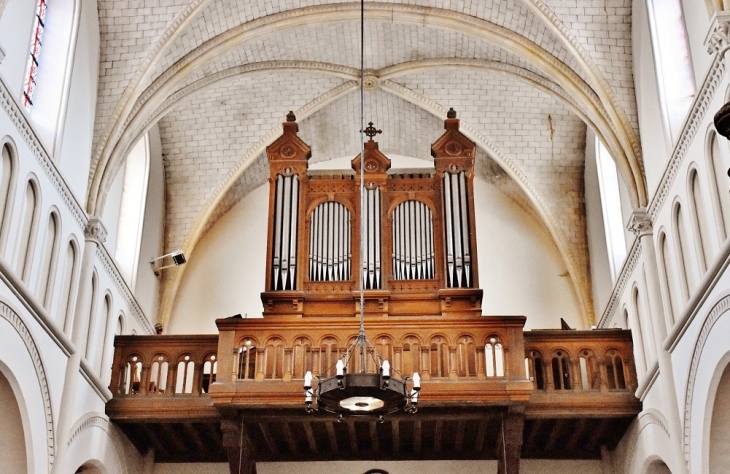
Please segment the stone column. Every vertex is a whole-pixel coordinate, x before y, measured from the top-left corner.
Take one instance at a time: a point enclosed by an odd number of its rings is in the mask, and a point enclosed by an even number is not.
[[[682,443],[682,429],[680,421],[671,355],[663,346],[667,333],[665,313],[661,290],[656,251],[653,236],[653,224],[645,209],[641,208],[633,211],[628,227],[640,240],[646,273],[647,298],[649,303],[649,319],[656,348],[664,405],[664,414],[668,422],[672,446],[671,450],[674,454],[674,466],[673,473],[678,474],[686,474],[688,471]]]
[[[90,311],[91,281],[96,250],[100,242],[104,242],[107,233],[98,217],[91,217],[84,229],[84,233],[86,241],[79,274],[78,292],[73,321],[72,341],[74,346],[74,352],[70,355],[66,368],[58,418],[56,454],[52,468],[51,474],[59,474],[65,472],[64,467],[71,428],[74,421],[73,414],[79,376],[81,358],[84,354],[86,346]]]
[[[86,351],[91,309],[92,286],[91,282],[96,258],[96,251],[99,245],[105,241],[107,233],[99,217],[90,217],[88,222],[84,229],[85,244],[79,274],[78,289],[73,321],[72,340],[76,348],[80,352],[88,359],[89,355]]]

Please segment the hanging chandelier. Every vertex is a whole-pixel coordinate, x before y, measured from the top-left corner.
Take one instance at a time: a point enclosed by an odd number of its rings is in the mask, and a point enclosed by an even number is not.
[[[335,375],[327,378],[318,378],[318,384],[313,384],[314,378],[311,371],[306,372],[304,380],[305,408],[308,414],[321,410],[339,415],[361,415],[378,416],[382,420],[383,415],[402,411],[413,414],[417,412],[418,400],[420,393],[420,375],[416,372],[410,377],[401,377],[393,373],[389,361],[382,359],[365,335],[364,320],[364,294],[367,269],[362,263],[359,294],[360,300],[360,323],[358,336],[335,366]],[[361,20],[360,121],[361,148],[360,157],[364,160],[365,133],[372,139],[369,129],[374,129],[371,124],[366,130],[364,114],[365,69],[364,64],[364,0],[361,0]],[[348,373],[347,368],[356,351],[360,353],[360,372]],[[360,166],[360,210],[364,209],[365,201],[364,166]],[[364,244],[365,212],[360,211],[360,237],[361,255],[365,253]],[[375,360],[375,373],[367,373],[366,354],[369,350]]]

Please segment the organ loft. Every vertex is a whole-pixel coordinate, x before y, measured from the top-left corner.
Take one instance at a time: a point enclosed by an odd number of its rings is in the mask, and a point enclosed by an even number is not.
[[[613,449],[642,407],[634,395],[637,384],[629,330],[524,330],[525,316],[482,315],[473,196],[475,144],[459,131],[459,120],[452,108],[444,123],[444,132],[431,146],[434,169],[403,172],[391,170],[391,160],[378,149],[376,128],[370,123],[362,154],[352,159],[352,172],[308,171],[311,147],[300,138],[294,113],[287,114],[282,135],[266,149],[270,174],[268,241],[262,318],[231,317],[217,320],[218,336],[117,336],[111,389],[115,396],[107,405],[107,412],[143,454],[152,448],[157,462],[229,462],[231,473],[255,473],[257,462],[353,459],[496,459],[498,473],[519,473],[520,458],[559,459],[598,459],[603,448]],[[422,382],[417,414],[398,411],[379,418],[361,412],[339,418],[325,410],[306,412],[302,385],[346,372],[376,372],[387,359],[396,378],[418,377]],[[362,310],[369,342],[362,358],[347,356],[358,335],[358,316]]]

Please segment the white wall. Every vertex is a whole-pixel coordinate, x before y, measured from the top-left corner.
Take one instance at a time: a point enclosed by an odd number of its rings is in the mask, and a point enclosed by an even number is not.
[[[595,136],[589,128],[586,135],[585,165],[584,176],[584,191],[586,215],[586,228],[593,299],[594,306],[598,315],[606,305],[613,289],[613,283],[611,279],[609,259],[606,241],[600,190],[595,149]]]
[[[158,126],[154,125],[149,132],[149,154],[150,166],[144,219],[137,271],[136,283],[133,290],[140,305],[147,316],[153,324],[157,320],[159,279],[155,276],[149,261],[163,254],[165,199],[164,167]]]
[[[6,55],[0,66],[0,73],[14,96],[19,102],[22,95],[23,81],[27,62],[32,30],[32,26],[36,2],[24,0],[8,0],[0,20],[0,44]]]
[[[476,223],[481,287],[484,291],[483,315],[527,315],[527,328],[559,328],[561,316],[573,327],[581,327],[581,316],[571,282],[559,253],[546,229],[516,204],[495,188],[477,179],[475,185]],[[216,333],[214,319],[239,314],[260,317],[263,309],[259,295],[264,289],[268,196],[268,184],[258,188],[230,210],[201,240],[189,258],[167,333]]]
[[[57,160],[58,165],[66,181],[79,202],[85,203],[88,181],[97,93],[100,43],[96,0],[84,0],[81,4],[81,17],[69,92],[69,97],[61,148]]]

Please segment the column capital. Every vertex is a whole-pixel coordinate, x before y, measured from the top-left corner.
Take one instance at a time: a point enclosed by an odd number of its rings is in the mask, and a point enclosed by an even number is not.
[[[647,213],[645,208],[638,208],[633,211],[626,229],[640,237],[647,234],[651,234],[653,230],[653,224]]]
[[[709,54],[721,53],[721,54],[730,49],[730,11],[719,11],[714,15],[704,43]]]
[[[104,226],[100,218],[92,215],[89,219],[83,231],[85,240],[90,241],[94,241],[98,243],[104,243],[106,239],[107,235],[107,231]]]

